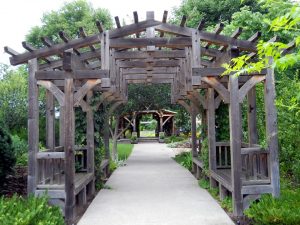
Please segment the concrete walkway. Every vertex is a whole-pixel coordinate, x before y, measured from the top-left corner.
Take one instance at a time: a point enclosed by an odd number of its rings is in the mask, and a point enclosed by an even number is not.
[[[235,224],[231,220],[218,204],[209,194],[207,191],[199,187],[197,181],[192,174],[178,164],[171,158],[173,155],[172,150],[162,144],[146,143],[135,145],[134,149],[125,166],[117,169],[112,175],[106,184],[110,189],[104,189],[100,191],[87,210],[79,222],[78,225],[226,225],[231,225]]]

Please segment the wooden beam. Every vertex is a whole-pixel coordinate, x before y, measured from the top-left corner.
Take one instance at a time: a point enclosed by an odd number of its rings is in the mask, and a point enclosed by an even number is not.
[[[46,93],[46,148],[53,150],[54,150],[55,146],[55,110],[54,97],[52,93],[51,92],[47,90]]]
[[[180,27],[184,27],[186,25],[187,17],[186,15],[183,15],[180,23]]]
[[[13,56],[19,55],[21,53],[19,53],[13,49],[7,46],[5,46],[4,49],[5,52],[10,55]]]
[[[122,68],[146,68],[150,66],[155,67],[174,67],[179,66],[179,60],[155,60],[151,62],[139,61],[120,61],[119,63],[119,67]]]
[[[114,17],[117,28],[121,28],[121,26],[120,21],[118,16],[117,16],[115,17]]]
[[[203,20],[201,20],[198,25],[197,28],[198,32],[199,31],[203,30],[205,25],[205,21]]]
[[[39,150],[39,109],[38,90],[37,81],[35,78],[35,73],[38,69],[37,59],[33,59],[28,62],[29,66],[28,87],[28,174],[27,191],[28,195],[35,193],[37,183],[38,169],[37,158],[37,154]]]
[[[277,116],[277,112],[275,102],[276,95],[275,88],[275,79],[274,68],[268,68],[265,83],[264,98],[265,96],[266,128],[266,139],[270,153],[269,161],[271,176],[271,183],[273,190],[272,196],[279,197],[280,193],[280,181],[278,151],[278,139]],[[273,63],[273,59],[272,58],[268,59],[271,66]]]
[[[74,105],[73,101],[74,97],[73,96],[74,88],[73,79],[68,77],[65,81],[65,85],[64,89],[65,93],[65,113],[64,117],[65,143],[65,167],[64,171],[65,175],[65,191],[66,195],[65,204],[65,219],[67,224],[73,224],[75,217],[75,196],[74,192],[75,188],[74,180],[75,176],[75,166],[74,143],[75,129],[74,125],[75,123],[74,110],[73,105]]]
[[[248,128],[248,141],[250,145],[250,146],[254,144],[258,144],[258,138],[257,121],[257,117],[256,98],[256,90],[254,86],[248,93],[247,96],[248,107],[247,114],[248,120],[247,118]]]
[[[241,192],[242,185],[241,180],[242,171],[241,146],[241,126],[240,105],[238,99],[238,77],[234,76],[229,76],[229,82],[230,102],[229,107],[230,107],[229,111],[230,129],[230,137],[231,159],[231,169],[232,185],[233,193],[232,191],[233,203],[233,212],[235,216],[241,216],[243,213],[243,198]]]
[[[185,52],[182,50],[178,50],[166,51],[160,50],[162,51],[137,51],[119,52],[115,52],[115,58],[118,59],[138,59],[157,58],[184,58],[185,56]]]
[[[104,30],[103,26],[101,22],[97,20],[96,23],[96,25],[98,29],[99,33],[102,33]]]
[[[36,74],[36,79],[41,80],[64,80],[65,78],[82,79],[97,79],[108,78],[109,72],[108,70],[103,70],[100,69],[96,70],[76,70],[72,72],[60,71],[37,71]]]
[[[191,46],[191,38],[185,37],[177,37],[173,38],[138,38],[140,39],[125,38],[111,39],[110,43],[110,47],[113,48],[138,48],[145,47],[151,45],[153,45],[157,47],[180,48],[188,46]]]
[[[209,88],[207,94],[207,112],[208,138],[209,158],[209,169],[214,171],[215,169],[216,171],[216,144],[215,117],[215,106],[214,99],[215,101],[214,93],[215,93],[213,88]]]

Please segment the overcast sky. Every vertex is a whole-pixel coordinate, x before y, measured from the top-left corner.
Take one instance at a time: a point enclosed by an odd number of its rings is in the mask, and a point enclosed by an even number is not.
[[[40,19],[44,13],[52,10],[56,10],[63,6],[64,2],[71,2],[71,0],[2,0],[0,8],[0,26],[1,30],[0,41],[0,62],[3,63],[9,64],[9,55],[4,53],[3,47],[8,46],[19,52],[23,52],[24,50],[21,45],[21,42],[25,40],[25,35],[29,32],[30,28],[36,25],[40,25]],[[133,17],[133,11],[137,11],[139,15],[139,19],[141,20],[145,19],[146,11],[155,11],[155,18],[161,21],[164,10],[169,10],[169,16],[173,6],[179,6],[182,0],[147,0],[149,1],[141,0],[89,0],[95,8],[101,7],[102,8],[106,8],[111,12],[112,16],[119,16],[120,20],[131,18]]]

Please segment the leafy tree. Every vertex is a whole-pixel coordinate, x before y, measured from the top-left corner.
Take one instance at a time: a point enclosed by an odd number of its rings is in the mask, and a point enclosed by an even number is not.
[[[220,22],[229,21],[230,23],[232,14],[240,10],[244,6],[249,6],[250,10],[255,12],[258,11],[264,11],[260,7],[257,1],[247,0],[243,1],[239,0],[183,0],[181,4],[178,8],[175,8],[173,12],[174,16],[172,19],[173,21],[179,23],[183,14],[188,16],[187,26],[191,27],[195,27],[198,25],[199,21],[203,19],[208,26],[214,25]]]
[[[1,104],[0,113],[0,120],[3,124],[11,133],[20,135],[23,139],[27,137],[26,131],[27,121],[27,107],[28,103],[27,96],[27,90],[28,86],[27,81],[27,70],[25,66],[20,67],[16,70],[12,70],[7,66],[2,64],[1,67],[2,68],[1,75],[2,79],[0,79],[0,106]]]
[[[37,47],[41,47],[42,45],[40,38],[45,36],[51,39],[54,43],[58,43],[60,41],[59,34],[58,36],[59,31],[64,31],[68,37],[73,38],[78,36],[79,27],[84,27],[87,33],[89,34],[97,32],[97,28],[95,25],[95,21],[100,20],[106,29],[112,28],[112,21],[111,16],[108,10],[100,8],[95,9],[85,0],[78,0],[68,3],[66,3],[62,8],[57,11],[52,11],[43,15],[41,19],[43,25],[33,27],[28,34],[25,39]]]
[[[12,146],[12,141],[10,136],[1,126],[0,128],[0,187],[2,186],[4,181],[5,181],[6,176],[11,172],[16,160],[15,158],[13,144]]]

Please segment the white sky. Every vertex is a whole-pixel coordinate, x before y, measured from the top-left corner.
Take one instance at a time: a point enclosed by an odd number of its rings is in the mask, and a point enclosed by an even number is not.
[[[25,36],[33,26],[40,25],[40,20],[43,14],[52,10],[56,10],[62,7],[65,2],[70,2],[73,0],[2,0],[0,7],[0,27],[1,31],[0,40],[0,62],[3,63],[9,64],[9,55],[4,53],[3,46],[8,46],[19,52],[25,52],[21,45],[21,42],[25,40]],[[155,11],[155,18],[161,21],[164,10],[168,10],[170,15],[171,11],[174,6],[179,6],[182,0],[147,0],[149,1],[141,0],[87,0],[96,8],[100,7],[108,9],[113,17],[118,15],[121,21],[127,18],[133,19],[133,11],[137,11],[139,16],[139,21],[145,19],[146,11]]]

